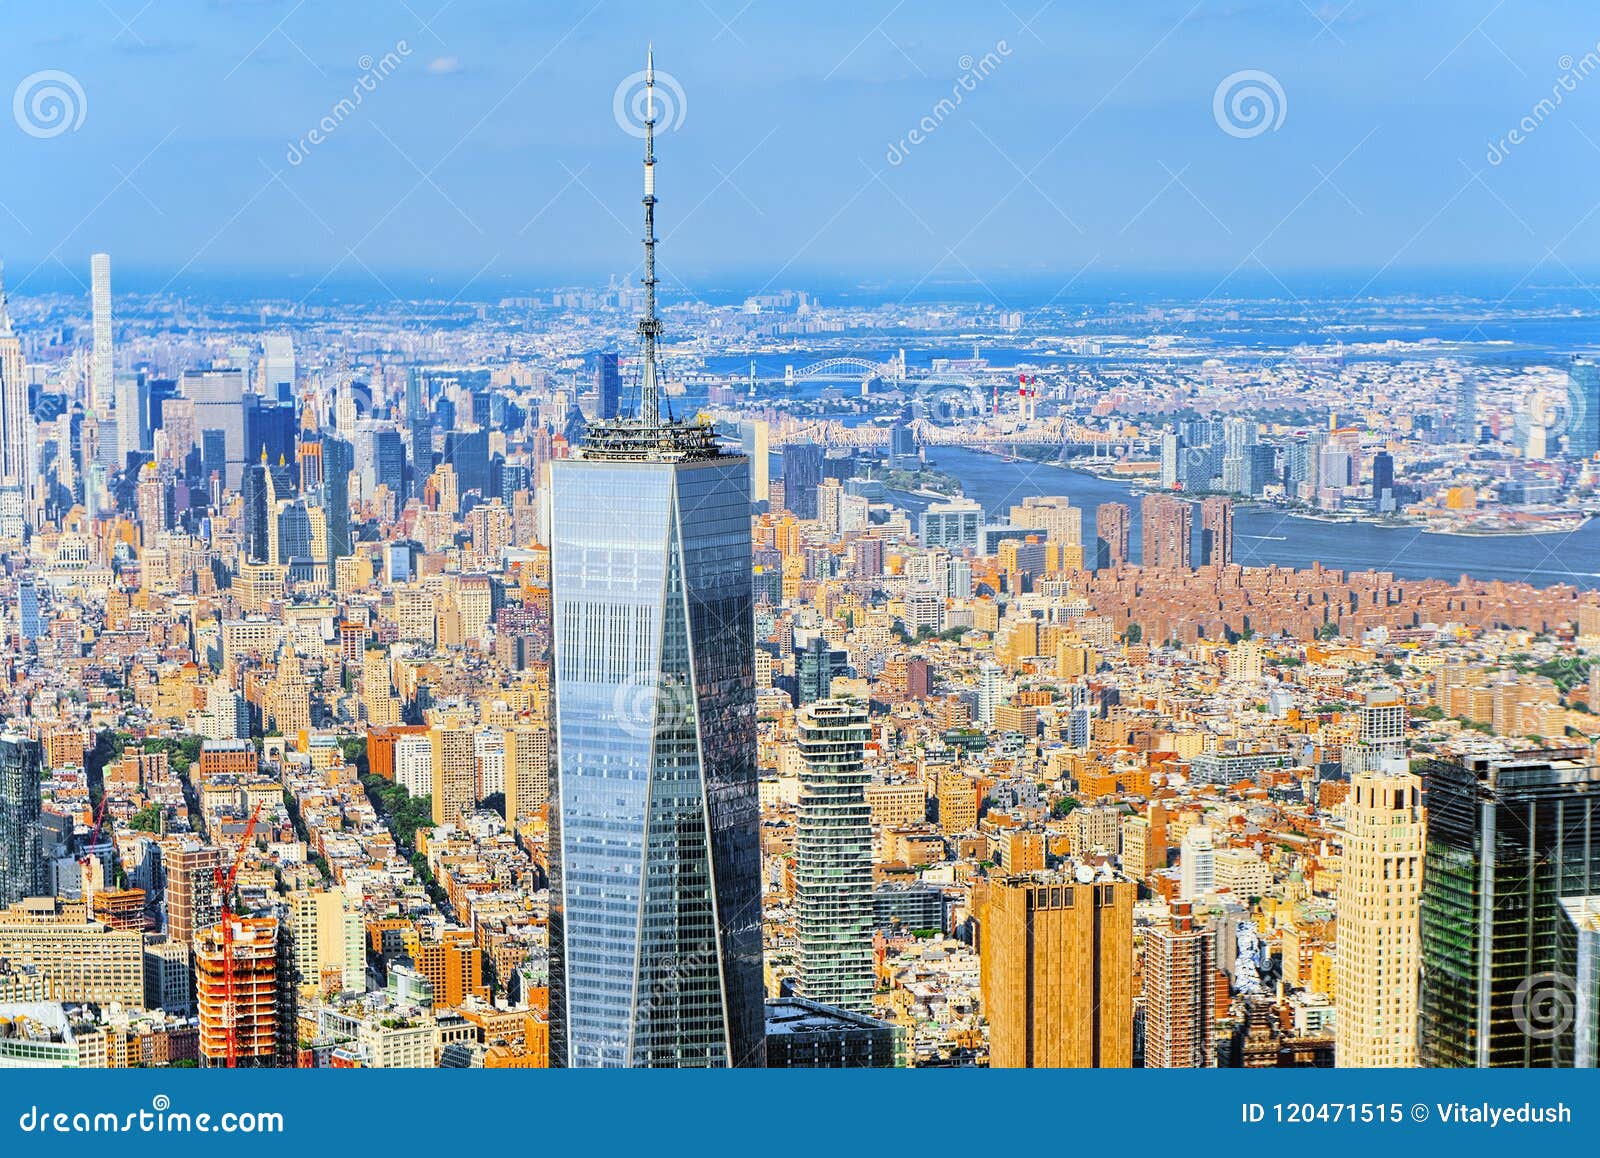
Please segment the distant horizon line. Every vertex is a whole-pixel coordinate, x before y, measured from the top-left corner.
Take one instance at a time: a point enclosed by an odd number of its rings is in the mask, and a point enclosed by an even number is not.
[[[1286,266],[1272,271],[1202,267],[1158,267],[1059,270],[1021,270],[999,267],[947,279],[905,266],[849,271],[792,266],[777,272],[763,266],[676,267],[679,278],[661,284],[662,297],[675,302],[798,293],[831,298],[904,296],[906,304],[974,300],[1014,309],[1041,309],[1039,302],[1004,303],[998,290],[1019,294],[1044,293],[1054,304],[1077,303],[1119,294],[1178,302],[1283,301],[1323,293],[1363,300],[1422,293],[1511,300],[1576,291],[1593,303],[1600,269],[1564,268],[1560,278],[1533,278],[1524,266],[1465,264],[1374,268],[1363,265]],[[514,267],[494,272],[445,267],[370,265],[352,271],[267,263],[228,267],[170,267],[135,261],[120,264],[114,251],[110,252],[114,296],[159,299],[203,293],[225,300],[347,298],[357,288],[361,300],[452,300],[463,306],[551,292],[602,292],[614,281],[617,288],[637,286],[637,269],[606,270],[595,267]],[[5,285],[14,301],[31,297],[88,296],[88,261],[84,255],[82,276],[56,257],[5,259]]]

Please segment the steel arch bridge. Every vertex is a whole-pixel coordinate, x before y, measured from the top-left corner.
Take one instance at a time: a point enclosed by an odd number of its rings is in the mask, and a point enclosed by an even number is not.
[[[785,385],[792,385],[802,379],[836,377],[864,377],[879,376],[892,380],[901,380],[904,376],[904,363],[897,358],[884,362],[877,362],[855,357],[837,357],[817,362],[799,369],[791,365],[785,367]]]

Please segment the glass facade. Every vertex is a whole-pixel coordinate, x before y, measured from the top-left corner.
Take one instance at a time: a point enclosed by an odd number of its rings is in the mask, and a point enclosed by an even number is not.
[[[734,456],[672,462],[644,456],[634,461],[570,459],[553,464],[552,558],[557,754],[552,810],[552,1065],[700,1067],[759,1066],[764,1060],[754,685],[754,638],[747,462]]]
[[[1576,458],[1593,458],[1600,450],[1600,363],[1575,358],[1569,367],[1568,390],[1567,449],[1570,456]]]
[[[801,709],[798,715],[798,742],[802,762],[795,845],[800,990],[807,999],[856,1014],[871,1014],[874,993],[873,942],[875,919],[870,808],[864,794],[870,776],[864,765],[864,750],[869,733],[866,709],[843,701],[823,700]]]
[[[42,752],[39,742],[20,735],[0,735],[0,908],[8,907],[24,898],[48,893],[44,868],[41,805]]]
[[[1600,885],[1600,768],[1590,764],[1586,748],[1522,753],[1516,758],[1471,757],[1430,761],[1426,769],[1427,842],[1421,907],[1422,975],[1419,997],[1419,1063],[1429,1067],[1562,1067],[1574,1065],[1575,1010],[1580,961],[1578,931],[1568,913],[1567,900],[1594,895]]]

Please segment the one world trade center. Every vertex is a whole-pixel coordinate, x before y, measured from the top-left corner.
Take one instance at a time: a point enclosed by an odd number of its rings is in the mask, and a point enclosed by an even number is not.
[[[557,753],[551,815],[551,1065],[574,1067],[723,1067],[764,1065],[751,535],[747,459],[723,453],[711,426],[662,415],[657,376],[654,153],[653,62],[645,72],[644,309],[638,413],[592,424],[576,456],[552,463],[551,565],[554,612],[554,706]]]

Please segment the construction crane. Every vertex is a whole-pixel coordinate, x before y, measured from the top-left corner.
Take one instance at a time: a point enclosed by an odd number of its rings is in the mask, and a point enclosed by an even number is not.
[[[227,1068],[236,1068],[238,1055],[235,1000],[232,908],[230,898],[246,850],[249,846],[263,805],[259,801],[252,812],[233,861],[225,877],[220,864],[214,869],[215,883],[218,890],[222,935],[223,979],[224,996],[223,1019]]]
[[[94,857],[94,849],[97,844],[102,830],[103,820],[109,799],[109,793],[103,791],[101,800],[95,815],[90,836],[78,861],[81,875],[81,888],[87,900],[89,891],[88,882],[88,865]]]

